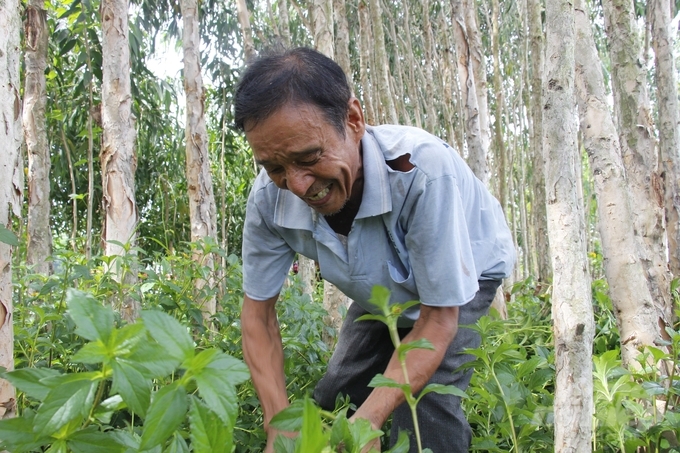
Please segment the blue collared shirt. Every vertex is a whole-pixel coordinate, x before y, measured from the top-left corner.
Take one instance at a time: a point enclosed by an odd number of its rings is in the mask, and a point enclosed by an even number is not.
[[[348,237],[338,236],[323,218],[290,191],[278,189],[263,170],[257,177],[248,201],[243,239],[243,289],[253,300],[263,300],[276,296],[281,289],[296,252],[318,262],[322,277],[335,285],[348,296],[369,311],[376,311],[368,303],[373,285],[381,285],[390,289],[392,302],[418,301],[429,306],[461,306],[471,300],[478,290],[478,279],[500,279],[509,276],[516,258],[512,238],[499,203],[476,177],[455,150],[439,139],[420,129],[402,126],[385,125],[367,128],[362,141],[364,188],[361,204]],[[393,171],[385,162],[409,153],[414,168],[407,172]],[[411,326],[420,313],[417,305],[403,315],[400,325]]]

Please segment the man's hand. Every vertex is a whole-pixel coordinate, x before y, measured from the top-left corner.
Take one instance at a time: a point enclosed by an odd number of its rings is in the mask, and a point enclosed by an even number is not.
[[[241,315],[243,358],[250,369],[252,380],[263,410],[264,420],[264,427],[269,433],[269,422],[273,416],[289,405],[285,383],[283,347],[275,307],[278,296],[262,301],[254,300],[245,295]],[[268,450],[270,442],[272,449],[275,436],[268,436]]]
[[[434,346],[434,350],[421,349],[409,351],[406,356],[406,366],[412,394],[415,394],[425,386],[439,366],[450,344],[456,336],[458,324],[459,307],[436,307],[420,305],[420,315],[413,328],[403,339],[401,343],[407,343],[420,339],[426,339]],[[377,387],[371,393],[364,403],[358,409],[351,419],[364,418],[370,421],[373,427],[379,429],[394,410],[405,401],[405,397],[401,389],[388,387]],[[385,377],[389,378],[401,383],[405,382],[399,358],[395,351],[384,373]]]

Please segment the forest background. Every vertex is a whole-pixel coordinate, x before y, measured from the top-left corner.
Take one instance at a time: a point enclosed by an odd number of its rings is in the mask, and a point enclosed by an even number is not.
[[[0,3],[0,105],[3,121],[0,137],[0,363],[6,370],[0,382],[0,444],[11,451],[261,451],[264,439],[259,408],[241,359],[239,319],[241,230],[248,192],[258,169],[244,140],[232,127],[232,94],[240,70],[261,51],[300,45],[313,46],[336,60],[345,70],[370,124],[399,123],[423,128],[450,142],[500,201],[514,235],[519,262],[496,301],[497,312],[479,322],[484,344],[473,353],[475,374],[463,402],[474,430],[473,449],[486,451],[679,451],[680,423],[676,361],[680,342],[676,315],[679,275],[680,143],[675,33],[677,4],[671,1],[453,0],[396,1],[384,0],[149,1],[101,0],[4,2]],[[297,441],[279,443],[279,451],[357,451],[375,434],[348,425],[342,413],[323,414],[304,397],[324,370],[347,299],[329,284],[317,281],[313,263],[302,259],[279,304],[291,398],[300,403],[278,423],[303,432]],[[181,55],[181,75],[162,78],[149,69],[152,59],[165,58],[168,45]]]

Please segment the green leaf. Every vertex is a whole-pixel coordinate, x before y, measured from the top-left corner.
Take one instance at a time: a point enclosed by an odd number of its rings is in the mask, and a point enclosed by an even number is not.
[[[181,323],[171,316],[165,313],[158,311],[143,311],[141,316],[147,329],[156,341],[165,348],[166,354],[182,362],[194,356],[194,346],[193,341],[186,329]]]
[[[229,381],[228,376],[213,370],[204,370],[204,372],[194,378],[201,396],[211,410],[217,414],[224,424],[231,428],[234,426],[238,410],[238,397],[233,386]]]
[[[393,447],[385,453],[408,453],[410,446],[410,441],[407,432],[401,429],[399,432],[397,441]]]
[[[147,449],[161,444],[178,428],[185,417],[187,410],[187,394],[185,388],[176,381],[171,384],[162,388],[156,392],[149,408],[147,416],[145,420],[143,433],[140,445],[141,450]]]
[[[389,313],[389,305],[390,291],[386,287],[375,285],[372,289],[370,298],[368,302],[379,309],[380,309],[380,312],[385,314]]]
[[[103,424],[109,424],[112,416],[114,412],[118,411],[126,407],[125,403],[120,395],[115,395],[109,398],[108,398],[100,403],[95,410],[93,414],[94,418],[101,422]]]
[[[192,442],[192,448],[195,453],[227,453],[231,452],[233,441],[232,435],[233,431],[233,426],[224,426],[214,412],[213,412],[199,399],[195,397],[191,397],[191,405],[189,413],[190,423],[190,434]]]
[[[305,397],[303,405],[303,416],[302,429],[296,445],[295,453],[321,453],[328,443],[328,436],[323,433],[321,418],[319,409],[309,397]]]
[[[112,392],[118,392],[131,410],[142,417],[146,417],[146,412],[149,406],[152,386],[152,381],[146,378],[132,365],[121,359],[117,361],[113,361],[111,365],[113,372],[113,379]]]
[[[162,453],[189,453],[190,451],[188,446],[184,438],[180,434],[180,433],[176,431],[173,436],[167,447]],[[195,448],[194,451],[198,451]]]
[[[107,362],[109,359],[105,345],[100,341],[94,341],[85,344],[72,358],[73,361],[77,363],[94,364]]]
[[[94,425],[75,432],[67,439],[67,444],[71,451],[75,453],[121,453],[125,450],[124,446],[118,443],[116,438],[109,432],[101,432]]]
[[[281,434],[278,434],[274,442],[274,451],[277,453],[294,453],[295,449],[295,439],[285,436]]]
[[[30,411],[25,411],[23,416],[9,419],[4,419],[0,420],[0,447],[16,453],[39,450],[41,446],[45,445],[53,439],[47,436],[39,436],[33,431],[35,414]]]
[[[229,380],[232,385],[237,385],[242,383],[249,379],[250,375],[248,368],[244,362],[220,351],[213,358],[213,360],[208,364],[206,368],[212,370],[222,373],[229,376]]]
[[[379,373],[372,379],[368,385],[370,387],[381,387],[398,388],[410,393],[410,386],[407,384],[403,384],[398,382]]]
[[[270,426],[282,431],[297,432],[302,429],[303,405],[303,400],[295,400],[292,404],[275,415],[274,415],[270,421]]]
[[[4,243],[11,246],[19,246],[20,244],[17,236],[10,230],[6,228],[4,224],[0,224],[0,242]]]
[[[61,428],[72,421],[86,417],[93,403],[95,391],[97,387],[97,383],[92,381],[80,380],[81,381],[66,382],[52,389],[36,413],[34,425],[34,431],[41,436],[54,434]]]
[[[66,299],[69,313],[77,326],[76,333],[81,336],[91,341],[101,340],[106,345],[110,336],[114,326],[114,314],[110,307],[105,307],[91,295],[71,288],[68,288]]]
[[[172,357],[166,352],[165,348],[156,343],[149,336],[149,341],[139,343],[137,346],[127,358],[131,362],[137,363],[139,370],[144,370],[143,374],[149,378],[162,378],[175,371],[181,362],[180,359]]]
[[[373,429],[370,422],[366,419],[358,418],[350,425],[350,429],[354,443],[360,449],[367,445],[375,439],[380,437],[383,433],[382,431]]]
[[[9,381],[15,387],[29,396],[37,399],[41,401],[45,400],[48,394],[53,387],[42,381],[45,378],[61,375],[58,371],[48,368],[22,368],[8,373],[4,373],[3,377]]]
[[[126,358],[131,355],[138,345],[147,338],[147,332],[144,325],[140,322],[132,324],[128,324],[119,329],[114,330],[113,334],[110,341],[110,347],[115,357],[119,357]]]
[[[330,437],[331,446],[337,450],[338,445],[342,445],[346,451],[354,451],[355,448],[354,439],[350,430],[350,424],[346,416],[346,410],[338,414],[332,425]]]
[[[433,393],[450,395],[457,396],[461,398],[470,398],[465,392],[458,388],[452,385],[445,385],[433,383],[428,385],[423,389],[421,391],[417,398],[416,402],[420,401],[423,397],[429,393]]]
[[[424,338],[422,338],[406,343],[401,343],[397,350],[398,354],[402,357],[409,351],[417,349],[434,350],[434,347],[431,342]]]

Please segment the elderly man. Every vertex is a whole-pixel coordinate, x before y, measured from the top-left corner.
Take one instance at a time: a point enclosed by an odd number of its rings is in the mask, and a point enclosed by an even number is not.
[[[404,313],[399,322],[404,343],[427,338],[435,350],[414,350],[407,355],[407,370],[414,392],[431,382],[467,387],[472,372],[457,369],[470,358],[461,352],[466,348],[479,346],[479,337],[471,330],[457,326],[474,323],[487,312],[502,278],[508,277],[515,260],[513,242],[499,204],[449,145],[420,129],[393,125],[369,126],[340,66],[312,49],[300,48],[258,58],[243,74],[235,94],[236,125],[243,130],[262,172],[258,175],[248,201],[243,240],[243,286],[245,295],[242,312],[243,349],[263,410],[268,439],[267,451],[272,451],[276,432],[268,426],[272,417],[288,405],[283,364],[282,342],[274,306],[296,252],[318,262],[321,275],[353,299],[326,374],[314,390],[314,398],[323,407],[332,410],[338,394],[348,395],[357,408],[353,418],[365,418],[378,430],[392,413],[392,443],[399,429],[413,431],[412,417],[400,389],[367,387],[377,372],[403,383],[403,373],[386,328],[381,322],[353,321],[373,308],[367,303],[374,285],[387,286],[395,303],[418,299],[421,303]],[[418,405],[418,417],[423,446],[436,453],[467,452],[472,434],[457,397],[430,393]],[[412,436],[411,451],[417,450]]]

